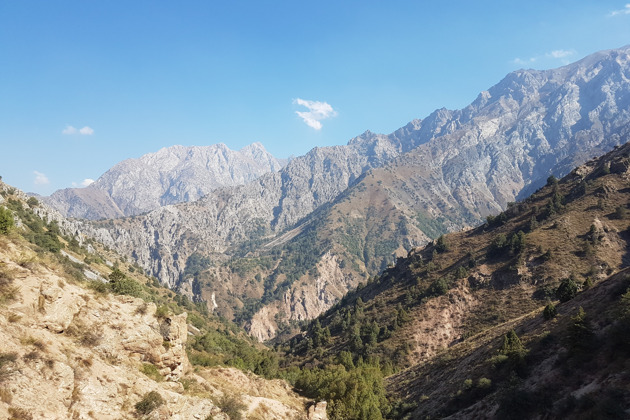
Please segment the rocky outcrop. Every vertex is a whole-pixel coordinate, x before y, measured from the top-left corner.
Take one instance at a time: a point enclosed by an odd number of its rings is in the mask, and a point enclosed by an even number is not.
[[[253,180],[266,173],[279,170],[285,163],[269,154],[260,143],[254,143],[238,151],[233,151],[223,144],[207,146],[171,146],[135,159],[128,159],[114,166],[88,187],[59,190],[43,200],[58,210],[66,217],[93,219],[114,218],[134,215],[149,211],[164,205],[197,200],[217,188],[244,184]]]
[[[326,411],[327,403],[326,401],[322,401],[317,403],[310,406],[308,410],[308,420],[327,420],[327,415]]]
[[[96,294],[64,276],[64,268],[20,244],[0,235],[0,279],[2,283],[0,313],[0,418],[65,419],[114,419],[143,417],[157,420],[176,419],[205,419],[230,420],[212,401],[224,395],[236,395],[229,383],[234,376],[242,382],[238,393],[256,418],[282,419],[287,418],[306,418],[306,400],[294,394],[286,382],[278,380],[270,381],[232,369],[221,370],[191,369],[185,351],[188,332],[185,313],[156,318],[156,305],[133,297]],[[140,415],[134,407],[151,392],[159,394],[164,403],[146,415]],[[194,393],[186,392],[180,379],[196,384],[198,388]]]
[[[276,320],[284,322],[291,321],[305,321],[316,317],[330,308],[349,291],[356,287],[356,279],[352,276],[348,276],[339,266],[339,259],[328,251],[317,265],[317,275],[312,282],[298,285],[285,293],[282,300],[266,306],[256,313],[247,327],[251,335],[262,341],[269,340],[276,335],[278,328]]]

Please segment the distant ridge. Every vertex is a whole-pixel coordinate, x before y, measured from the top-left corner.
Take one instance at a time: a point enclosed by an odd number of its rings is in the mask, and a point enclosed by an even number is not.
[[[197,200],[216,188],[239,185],[249,182],[266,173],[276,171],[282,168],[286,161],[271,156],[260,143],[254,143],[236,151],[231,150],[223,143],[207,146],[171,146],[135,159],[128,159],[117,164],[100,177],[96,182],[85,188],[73,188],[58,190],[44,200],[67,217],[92,219],[115,218],[140,214],[165,205]]]

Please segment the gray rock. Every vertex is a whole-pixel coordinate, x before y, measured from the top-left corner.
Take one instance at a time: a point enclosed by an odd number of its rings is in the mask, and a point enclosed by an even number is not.
[[[61,212],[64,216],[90,219],[113,218],[140,214],[165,205],[197,200],[216,188],[243,184],[249,182],[266,173],[279,170],[284,163],[267,152],[260,143],[254,143],[238,151],[233,151],[223,144],[208,146],[172,146],[143,156],[137,159],[129,159],[117,164],[100,177],[96,182],[85,188],[74,188],[59,190],[43,200]]]

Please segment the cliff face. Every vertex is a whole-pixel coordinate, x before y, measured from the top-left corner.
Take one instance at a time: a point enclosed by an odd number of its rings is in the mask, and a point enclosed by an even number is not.
[[[278,171],[285,163],[269,154],[260,143],[254,143],[238,151],[231,150],[223,144],[207,146],[171,146],[135,159],[128,159],[114,166],[88,187],[59,190],[43,200],[61,212],[64,216],[90,219],[113,218],[135,215],[149,211],[165,205],[197,200],[217,188],[244,184],[253,180],[266,173]]]
[[[84,230],[120,252],[134,257],[142,267],[171,287],[176,287],[182,279],[188,258],[195,252],[212,257],[213,261],[224,261],[235,256],[258,255],[295,245],[309,234],[313,237],[309,246],[299,251],[320,258],[329,251],[338,258],[342,275],[323,278],[313,271],[309,274],[296,269],[282,273],[267,269],[259,273],[271,281],[261,285],[247,297],[258,300],[266,291],[266,302],[286,313],[287,320],[313,317],[332,303],[323,303],[334,294],[318,295],[315,285],[320,280],[340,290],[355,286],[369,275],[377,272],[409,249],[441,234],[475,224],[506,207],[508,203],[542,185],[550,174],[562,175],[575,165],[624,141],[628,136],[630,117],[630,47],[595,54],[569,66],[547,71],[522,70],[511,73],[461,111],[438,110],[423,120],[416,120],[387,136],[367,132],[343,146],[314,149],[306,155],[293,160],[279,172],[267,174],[245,185],[215,190],[197,202],[163,207],[136,218],[94,224]],[[238,287],[213,284],[213,291],[239,289]],[[317,296],[318,302],[299,297],[298,288],[305,291],[304,296]],[[282,310],[277,306],[287,300],[295,302]],[[273,326],[277,322],[266,318],[261,325]],[[229,304],[217,297],[219,307]]]

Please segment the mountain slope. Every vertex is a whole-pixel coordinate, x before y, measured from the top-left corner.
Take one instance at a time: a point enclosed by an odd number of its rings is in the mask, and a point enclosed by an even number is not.
[[[246,318],[274,299],[273,308],[263,310],[253,324],[257,336],[265,339],[277,331],[276,313],[287,322],[313,317],[334,303],[345,291],[379,271],[397,256],[439,234],[475,224],[506,207],[509,202],[541,185],[550,174],[561,175],[590,155],[609,150],[627,139],[630,124],[630,47],[598,53],[565,67],[546,71],[522,70],[512,73],[460,111],[439,110],[387,136],[366,132],[343,146],[316,149],[290,163],[286,168],[243,186],[218,190],[198,202],[162,208],[138,218],[98,224],[92,235],[136,259],[147,270],[172,287],[181,284],[188,259],[194,253],[210,257],[217,266],[233,257],[255,258],[275,253],[273,266],[256,268],[244,277],[218,269],[208,275],[221,280],[209,283],[205,298],[213,291],[228,315],[245,304]],[[293,262],[289,248],[298,249],[306,257]],[[258,273],[265,281],[245,286]],[[234,264],[256,265],[251,258]]]
[[[619,299],[630,287],[628,244],[630,240],[630,142],[602,157],[588,162],[559,181],[551,177],[544,188],[475,229],[445,235],[424,248],[416,248],[381,275],[344,298],[301,333],[288,340],[280,338],[298,365],[325,369],[368,362],[386,375],[391,400],[401,399],[388,416],[414,418],[534,418],[538,415],[569,418],[612,410],[613,418],[625,418],[623,412],[630,407],[630,396],[626,386],[629,374],[625,356],[629,350],[630,297]],[[587,318],[578,316],[581,305],[587,313]],[[592,402],[601,396],[602,404]],[[520,341],[511,335],[514,329]]]
[[[234,326],[208,315],[203,306],[194,304],[139,273],[138,266],[127,265],[125,259],[94,242],[82,245],[62,227],[70,224],[46,221],[48,209],[36,200],[0,182],[0,417],[9,419],[96,418],[103,419],[138,418],[169,419],[210,418],[225,420],[237,418],[260,419],[325,419],[325,403],[312,405],[292,391],[286,381],[266,379],[228,366],[238,366],[244,370],[255,370],[266,377],[277,377],[277,356],[247,337]]]
[[[94,219],[123,217],[143,213],[165,205],[197,200],[216,188],[245,184],[268,172],[275,172],[283,166],[283,162],[270,155],[260,143],[254,143],[238,151],[233,151],[223,144],[207,146],[172,146],[137,158],[123,161],[114,166],[88,187],[59,190],[44,200],[67,217]]]

